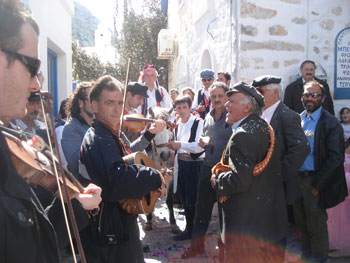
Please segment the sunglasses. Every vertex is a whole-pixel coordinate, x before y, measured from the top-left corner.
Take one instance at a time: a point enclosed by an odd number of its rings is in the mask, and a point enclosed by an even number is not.
[[[28,56],[21,54],[11,50],[5,48],[1,48],[1,50],[5,53],[18,60],[25,66],[30,74],[31,78],[33,78],[37,76],[38,75],[41,63],[42,62],[38,59]]]
[[[316,93],[303,93],[302,96],[307,98],[311,96],[313,98],[318,98],[322,96],[321,94],[314,92]]]
[[[205,82],[209,82],[214,78],[202,78],[202,81]]]

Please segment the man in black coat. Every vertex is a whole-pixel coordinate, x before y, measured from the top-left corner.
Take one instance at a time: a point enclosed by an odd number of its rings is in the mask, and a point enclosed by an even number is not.
[[[265,104],[261,118],[268,122],[273,128],[279,143],[281,162],[281,173],[283,178],[286,197],[287,205],[292,205],[295,200],[299,198],[301,194],[297,181],[297,172],[310,152],[310,147],[306,137],[301,127],[300,115],[289,109],[281,100],[282,87],[280,86],[281,78],[275,76],[265,75],[254,79],[252,84],[264,97]],[[293,221],[292,214],[289,214],[290,221]],[[292,206],[290,206],[292,213]]]
[[[325,98],[322,107],[333,115],[334,115],[334,108],[333,103],[328,84],[325,82],[315,77],[315,72],[316,66],[314,62],[310,60],[305,60],[300,67],[300,71],[302,76],[295,81],[289,84],[285,89],[284,102],[289,108],[299,113],[305,110],[300,99],[303,92],[303,86],[306,82],[310,81],[315,80],[322,84],[324,88],[325,94],[324,92]]]
[[[233,123],[233,133],[228,142],[220,166],[224,169],[217,168],[212,177],[212,184],[218,196],[220,204],[219,208],[222,214],[221,221],[222,236],[225,247],[225,262],[251,263],[259,262],[272,263],[283,262],[287,233],[287,217],[282,178],[280,171],[280,163],[279,150],[276,146],[273,129],[259,116],[264,105],[263,96],[253,87],[243,82],[235,85],[227,94],[229,100],[225,105],[228,112],[226,116],[226,122]]]
[[[88,178],[102,188],[102,204],[99,216],[99,220],[95,225],[91,225],[91,230],[95,235],[89,244],[93,242],[95,246],[87,255],[87,261],[92,263],[97,262],[110,263],[114,262],[127,263],[143,263],[144,259],[137,221],[137,215],[128,214],[121,206],[119,201],[126,199],[141,198],[153,190],[157,190],[160,196],[164,194],[165,185],[163,177],[157,170],[141,165],[127,165],[122,158],[136,149],[135,144],[140,144],[139,150],[144,149],[154,137],[155,133],[165,128],[165,123],[162,119],[152,124],[150,128],[137,140],[131,144],[123,133],[119,134],[119,126],[123,103],[123,88],[121,83],[111,76],[103,76],[94,83],[90,95],[91,104],[95,117],[92,122],[92,126],[86,133],[81,147],[80,172],[88,172],[82,176]]]
[[[343,201],[347,195],[347,187],[344,172],[344,151],[343,130],[339,121],[321,106],[324,100],[324,88],[318,81],[312,81],[304,84],[304,92],[301,99],[305,109],[301,114],[302,127],[309,142],[311,147],[311,152],[299,170],[298,180],[302,193],[302,198],[297,200],[294,205],[294,209],[296,224],[297,228],[301,230],[301,245],[304,258],[319,262],[325,262],[327,258],[329,246],[328,242],[327,217],[326,209],[334,206]]]

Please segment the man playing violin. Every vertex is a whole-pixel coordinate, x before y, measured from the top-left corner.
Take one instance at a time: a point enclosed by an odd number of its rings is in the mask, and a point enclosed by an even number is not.
[[[47,215],[32,189],[18,173],[10,156],[9,148],[2,132],[0,132],[0,246],[1,262],[11,263],[22,262],[42,263],[47,262],[60,262],[56,234],[53,227],[59,224],[63,213],[57,213],[55,220],[50,222]],[[40,88],[37,76],[40,66],[40,61],[38,57],[38,42],[39,28],[37,24],[27,11],[16,0],[0,0],[0,119],[19,119],[24,117],[26,113],[26,105],[31,92],[37,92]],[[86,195],[77,195],[73,202],[75,212],[84,208],[88,210],[98,207],[101,191],[99,187],[92,185],[84,190]]]
[[[144,103],[144,98],[148,98],[147,91],[148,87],[140,83],[134,82],[130,82],[127,87],[125,103],[125,106],[124,115],[133,114],[133,113],[137,113],[137,108]],[[140,133],[138,132],[134,132],[124,131],[124,128],[123,130],[130,141],[131,142],[135,141],[139,136],[140,138]]]
[[[163,177],[157,170],[141,165],[126,165],[122,157],[134,151],[141,150],[146,147],[157,132],[165,128],[165,122],[157,119],[143,135],[131,144],[123,133],[119,133],[123,104],[123,88],[120,82],[109,75],[100,77],[94,84],[90,94],[90,100],[94,115],[92,126],[87,132],[83,140],[80,159],[81,163],[80,171],[103,189],[102,199],[103,203],[100,211],[99,220],[95,226],[91,225],[93,234],[90,241],[95,243],[94,249],[88,256],[88,263],[101,262],[118,262],[123,263],[144,262],[142,246],[139,236],[139,231],[136,215],[132,215],[123,210],[118,201],[131,198],[139,198],[154,190],[158,191],[160,196],[164,195],[165,185]]]

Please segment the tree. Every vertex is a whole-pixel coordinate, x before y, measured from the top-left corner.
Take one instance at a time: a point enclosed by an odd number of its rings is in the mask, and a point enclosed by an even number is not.
[[[101,62],[99,58],[95,55],[89,56],[83,49],[78,46],[76,42],[72,42],[72,53],[73,75],[73,79],[84,81],[88,81],[95,80],[101,76],[108,74],[115,77],[115,78],[119,79],[120,75],[117,64],[116,66],[110,63],[105,64]]]
[[[143,0],[143,5],[142,3],[143,10],[142,14],[136,14],[134,10],[128,8],[128,6],[124,3],[124,12],[122,29],[120,33],[116,32],[116,35],[121,37],[116,42],[118,51],[120,58],[118,65],[122,76],[125,76],[126,72],[128,58],[131,58],[131,62],[129,74],[129,79],[133,81],[137,81],[140,72],[146,64],[154,64],[157,70],[162,67],[167,69],[167,61],[157,59],[157,44],[158,34],[160,30],[167,27],[167,19],[160,10],[160,0]],[[119,21],[117,17],[115,17],[115,22]]]

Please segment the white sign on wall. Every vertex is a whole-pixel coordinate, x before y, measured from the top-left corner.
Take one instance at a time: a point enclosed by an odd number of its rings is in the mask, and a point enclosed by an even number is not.
[[[334,95],[335,99],[350,99],[350,28],[346,28],[341,30],[336,37],[335,42],[335,59],[334,70],[335,74],[334,85]]]

